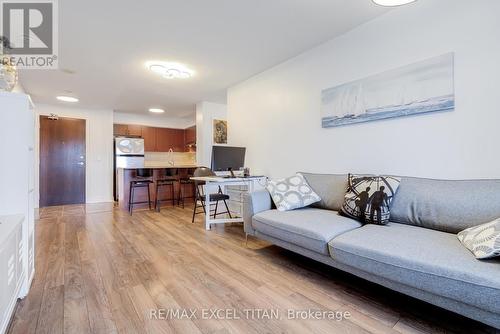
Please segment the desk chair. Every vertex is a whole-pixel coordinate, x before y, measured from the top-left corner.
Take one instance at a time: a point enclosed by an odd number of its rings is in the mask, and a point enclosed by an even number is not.
[[[224,214],[228,214],[231,219],[232,217],[226,201],[230,199],[229,195],[224,194],[220,186],[219,187],[218,193],[210,194],[208,199],[210,203],[215,202],[214,219],[215,219],[217,215]],[[206,203],[207,197],[204,193],[204,186],[205,182],[199,181],[194,181],[195,185],[195,201],[192,220],[192,223],[194,223],[195,215],[201,213],[206,213],[205,205]],[[193,174],[194,177],[199,177],[216,176],[216,174],[210,169],[206,167],[200,167],[195,170]],[[219,201],[223,202],[226,208],[226,212],[217,213]],[[201,206],[204,210],[199,212],[196,210],[200,207],[199,202],[201,202]]]

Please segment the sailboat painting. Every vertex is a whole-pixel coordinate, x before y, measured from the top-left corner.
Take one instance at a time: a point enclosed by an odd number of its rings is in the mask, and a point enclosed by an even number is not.
[[[327,89],[322,91],[322,128],[328,128],[391,118],[408,116],[433,112],[452,111],[455,107],[454,80],[454,54],[451,53],[389,71],[363,79]]]

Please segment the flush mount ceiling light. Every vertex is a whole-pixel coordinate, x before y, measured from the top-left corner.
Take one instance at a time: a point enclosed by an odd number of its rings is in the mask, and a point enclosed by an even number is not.
[[[159,108],[151,108],[150,107],[149,112],[156,113],[164,113],[164,110]]]
[[[153,61],[148,61],[145,66],[151,71],[167,79],[185,79],[189,78],[194,75],[194,71],[182,64],[173,62]]]
[[[375,3],[382,6],[392,7],[395,6],[405,5],[417,1],[415,0],[371,0]]]
[[[61,101],[66,102],[75,103],[79,101],[79,99],[75,97],[69,96],[57,96],[56,98]]]

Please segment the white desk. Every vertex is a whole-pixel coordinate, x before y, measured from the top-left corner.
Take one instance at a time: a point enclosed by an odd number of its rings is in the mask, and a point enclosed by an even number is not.
[[[225,194],[225,187],[230,186],[236,186],[247,185],[249,192],[264,188],[266,184],[266,177],[258,176],[260,177],[245,177],[226,178],[215,176],[211,176],[209,177],[192,177],[191,180],[205,182],[204,187],[204,194],[206,194],[205,209],[205,224],[206,230],[210,230],[211,224],[220,224],[238,222],[243,222],[243,218],[213,218],[210,214],[210,207],[211,203],[209,200],[209,194],[214,194],[218,193],[220,187]]]

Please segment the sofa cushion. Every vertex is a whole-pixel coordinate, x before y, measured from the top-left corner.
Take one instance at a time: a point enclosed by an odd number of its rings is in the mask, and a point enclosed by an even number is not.
[[[453,233],[457,233],[467,228],[488,222],[500,217],[500,180],[475,180],[457,181],[424,179],[404,177],[392,203],[390,221],[417,226]]]
[[[266,187],[270,194],[276,206],[279,211],[287,211],[305,207],[320,201],[321,199],[309,185],[302,174],[298,173],[288,178],[274,180],[269,180]]]
[[[500,313],[500,260],[479,261],[464,247],[460,243],[456,235],[402,224],[391,223],[385,226],[367,225],[334,238],[329,244],[331,256],[336,261],[384,278],[438,295],[453,299],[492,312]]]
[[[348,188],[346,192],[344,202],[340,211],[341,214],[351,218],[356,219],[364,223],[371,223],[381,225],[385,225],[389,222],[390,212],[390,204],[399,186],[401,179],[396,177],[390,176],[360,175],[349,174],[348,181]]]
[[[473,253],[476,258],[481,259],[485,259],[495,257],[500,257],[500,218],[491,222],[472,227],[458,233],[457,237],[462,244]]]
[[[328,242],[333,238],[341,234],[361,226],[359,222],[345,217],[339,216],[337,212],[314,208],[307,208],[291,211],[281,212],[277,210],[270,210],[259,213],[254,216],[252,222],[253,227],[256,231],[270,236],[328,256]]]
[[[314,207],[330,210],[339,211],[343,203],[348,183],[348,174],[323,174],[301,173],[314,191],[321,197],[321,201],[311,205]]]

